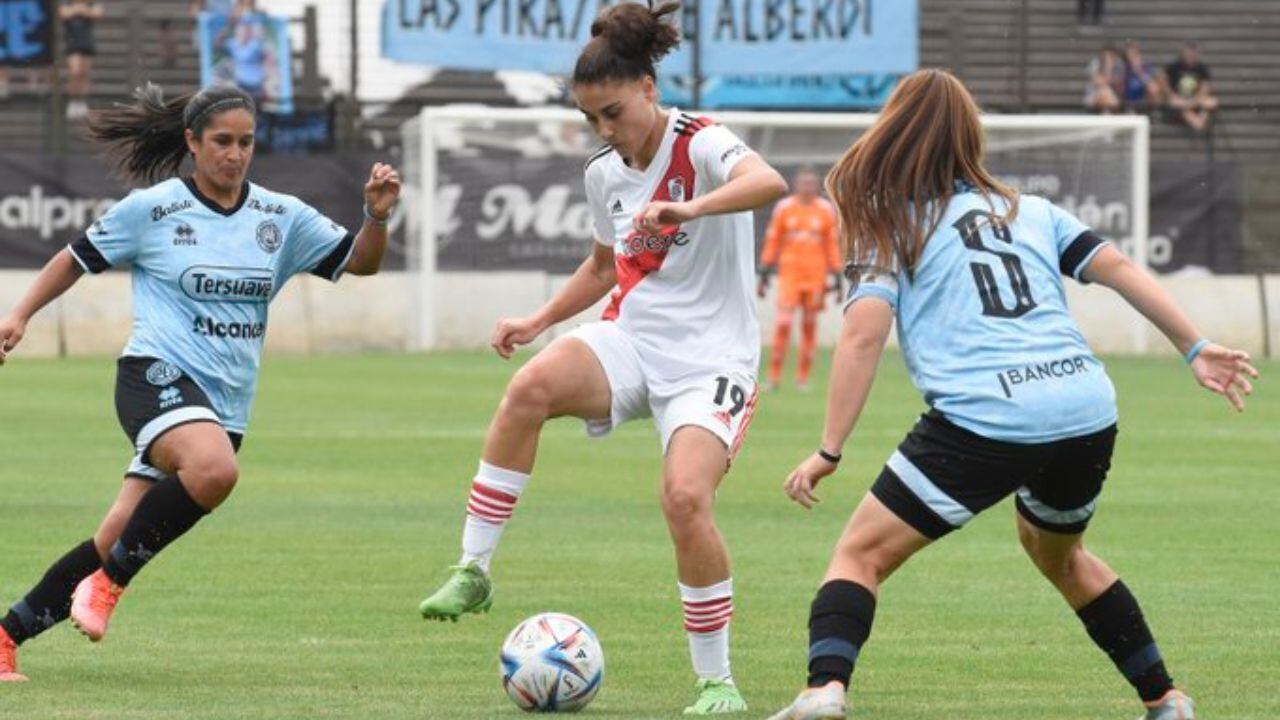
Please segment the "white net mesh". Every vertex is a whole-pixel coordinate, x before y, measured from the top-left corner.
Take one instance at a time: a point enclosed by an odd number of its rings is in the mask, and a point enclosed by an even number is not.
[[[421,191],[410,215],[411,268],[419,270],[418,284],[429,284],[437,274],[471,275],[498,272],[530,275],[529,282],[547,286],[546,276],[571,273],[590,249],[591,222],[582,185],[582,164],[600,145],[577,113],[570,110],[507,110],[473,107],[430,108],[405,127],[406,173],[410,186]],[[1070,116],[990,116],[985,119],[988,137],[988,166],[1003,179],[1024,192],[1043,195],[1078,215],[1084,222],[1115,241],[1139,261],[1144,261],[1147,214],[1147,123],[1145,118]],[[864,114],[756,113],[713,114],[786,175],[806,165],[823,174],[875,116]],[[449,303],[432,307],[433,291],[422,288],[419,347],[432,347],[436,326],[449,322]],[[768,208],[758,212],[757,235],[763,235]]]

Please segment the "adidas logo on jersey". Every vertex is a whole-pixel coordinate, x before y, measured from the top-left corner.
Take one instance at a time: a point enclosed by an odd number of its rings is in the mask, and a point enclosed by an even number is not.
[[[610,209],[610,213],[617,214],[624,212],[624,209],[620,199],[615,199],[615,200]]]

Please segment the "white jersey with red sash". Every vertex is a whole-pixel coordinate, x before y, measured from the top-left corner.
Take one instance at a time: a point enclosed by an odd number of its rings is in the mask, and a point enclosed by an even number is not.
[[[744,212],[703,217],[650,235],[635,231],[632,218],[653,201],[679,202],[707,194],[727,182],[733,166],[752,152],[733,132],[707,118],[694,117],[671,108],[662,142],[647,170],[632,169],[612,147],[600,151],[586,163],[585,184],[598,242],[614,247],[618,286],[602,319],[614,322],[633,342],[646,367],[659,376],[652,380],[672,382],[693,374],[734,369],[754,377],[759,360],[760,340],[755,297],[755,246],[752,213]]]

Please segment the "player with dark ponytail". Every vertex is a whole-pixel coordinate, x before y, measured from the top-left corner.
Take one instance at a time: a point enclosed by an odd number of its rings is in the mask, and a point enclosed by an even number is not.
[[[378,271],[387,241],[387,219],[399,195],[400,177],[392,166],[376,163],[364,188],[364,224],[354,235],[296,198],[264,189],[245,180],[254,151],[255,107],[252,98],[235,87],[211,87],[189,96],[166,101],[159,86],[149,85],[136,91],[133,103],[90,115],[90,135],[112,152],[123,177],[157,184],[130,193],[46,265],[14,309],[0,319],[0,365],[16,349],[33,314],[71,288],[85,272],[96,274],[113,267],[132,266],[135,315],[132,335],[119,360],[115,398],[118,417],[135,450],[120,492],[96,532],[54,563],[31,591],[0,618],[0,681],[26,680],[17,670],[16,647],[69,616],[90,640],[101,640],[120,595],[150,559],[224,501],[239,479],[236,454],[247,425],[266,328],[268,304],[292,275],[306,271],[335,281],[344,273],[367,276]],[[175,178],[188,155],[194,161],[191,176]]]
[[[589,434],[602,435],[628,419],[654,417],[663,453],[662,508],[675,546],[680,594],[699,696],[686,714],[736,713],[747,708],[730,674],[728,631],[733,609],[729,557],[713,516],[715,493],[742,441],[754,409],[760,342],[754,295],[754,236],[751,211],[785,194],[786,181],[729,130],[711,120],[659,105],[655,64],[679,43],[679,31],[668,19],[680,7],[672,1],[650,7],[626,1],[602,11],[574,68],[571,85],[578,107],[606,145],[586,161],[585,187],[597,237],[592,252],[568,283],[542,308],[527,317],[500,320],[491,345],[503,357],[614,291],[603,321],[584,325],[549,344],[514,375],[490,427],[469,497],[460,562],[445,585],[420,605],[428,618],[451,618],[488,609],[493,599],[488,564],[532,470],[540,432],[546,420],[567,415],[585,420]]]

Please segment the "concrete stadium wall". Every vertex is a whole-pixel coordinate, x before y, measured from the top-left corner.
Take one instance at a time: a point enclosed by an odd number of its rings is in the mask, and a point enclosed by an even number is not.
[[[281,293],[272,306],[267,337],[267,352],[306,353],[338,353],[406,349],[412,336],[413,276],[393,271],[369,278],[346,278],[336,285],[308,276],[296,278]],[[128,273],[112,273],[82,279],[67,295],[44,310],[30,325],[20,354],[38,356],[116,354],[124,344],[132,324],[132,295]],[[437,326],[437,345],[442,349],[486,347],[496,318],[530,313],[568,278],[530,272],[503,273],[441,273],[434,291],[440,316]],[[1264,348],[1263,285],[1256,276],[1164,276],[1161,280],[1208,336],[1219,342],[1243,348],[1261,358]],[[1096,352],[1112,354],[1167,354],[1173,351],[1163,337],[1110,291],[1067,282],[1070,308]],[[36,274],[30,271],[0,271],[0,313],[13,306]],[[1271,348],[1280,347],[1280,274],[1264,279]],[[832,345],[840,330],[840,313],[833,306],[822,314],[819,332],[821,344]],[[565,333],[577,323],[599,318],[603,302],[550,332],[543,342]],[[763,341],[768,343],[774,315],[773,297],[760,301]]]

